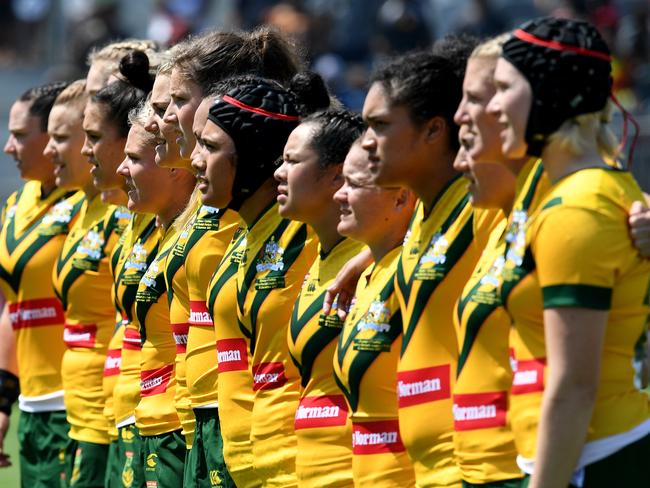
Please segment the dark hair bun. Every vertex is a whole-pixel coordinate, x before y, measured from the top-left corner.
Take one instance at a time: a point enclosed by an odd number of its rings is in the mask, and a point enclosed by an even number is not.
[[[321,76],[316,73],[309,71],[297,73],[290,82],[289,90],[296,97],[299,107],[300,116],[306,116],[317,111],[327,109],[330,105],[330,96],[324,81]]]
[[[136,87],[148,93],[152,88],[154,79],[149,72],[150,65],[148,56],[143,51],[137,50],[132,50],[121,59],[119,67],[120,72],[127,82]]]

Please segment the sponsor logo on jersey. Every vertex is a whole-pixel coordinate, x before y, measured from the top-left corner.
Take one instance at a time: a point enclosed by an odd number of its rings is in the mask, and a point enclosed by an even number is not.
[[[505,427],[506,423],[506,414],[508,405],[507,394],[504,390],[503,392],[480,393],[474,394],[455,394],[453,397],[453,403],[454,427],[456,431],[461,431],[500,427]]]
[[[189,321],[190,325],[194,325],[213,326],[213,323],[211,315],[208,310],[205,301],[190,301],[190,314]]]
[[[171,324],[172,332],[176,346],[176,350],[177,354],[182,354],[186,353],[188,337],[189,325],[188,323],[181,323],[179,324]]]
[[[95,347],[97,328],[96,324],[90,324],[86,325],[82,324],[65,324],[64,333],[64,341],[68,347],[91,348]]]
[[[105,377],[114,376],[120,374],[121,360],[121,349],[109,349],[106,356],[103,375]]]
[[[222,481],[220,476],[218,470],[210,470],[209,472],[210,484],[211,487],[221,487],[222,485]]]
[[[140,379],[141,397],[146,397],[164,393],[174,373],[174,364],[151,370],[141,371]]]
[[[271,240],[266,243],[261,257],[256,264],[256,272],[273,271],[282,271],[284,267],[283,256],[285,249],[278,245],[278,244],[272,236]]]
[[[432,367],[400,372],[397,373],[397,379],[398,407],[402,408],[411,406],[450,398],[451,391],[450,382],[450,365],[441,365]]]
[[[517,395],[544,391],[544,380],[545,358],[537,358],[529,360],[514,360],[513,381],[511,389],[512,394]]]
[[[134,350],[140,351],[142,347],[141,338],[139,330],[135,329],[131,327],[126,327],[125,329],[123,341],[123,349]]]
[[[217,348],[218,370],[219,373],[226,372],[248,370],[247,342],[243,339],[237,338],[231,339],[223,339],[217,341]]]
[[[9,316],[12,327],[15,330],[24,328],[62,324],[65,320],[63,310],[60,302],[54,298],[29,300],[18,302],[8,304]]]
[[[376,454],[401,452],[405,451],[399,432],[399,424],[397,420],[382,421],[358,423],[353,423],[352,442],[354,455]]]
[[[283,362],[269,362],[267,363],[261,363],[252,367],[253,379],[253,391],[274,389],[281,387],[286,383],[286,379]]]
[[[347,419],[347,405],[342,395],[328,395],[330,396],[306,397],[302,398],[295,415],[295,429],[313,428],[337,426],[345,426]]]

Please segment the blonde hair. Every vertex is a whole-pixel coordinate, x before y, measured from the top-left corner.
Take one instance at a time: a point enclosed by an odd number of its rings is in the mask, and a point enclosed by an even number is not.
[[[562,150],[577,156],[583,155],[593,143],[593,138],[595,133],[598,151],[608,164],[616,164],[620,156],[618,146],[618,140],[612,129],[611,119],[612,120],[613,105],[609,100],[602,111],[579,115],[564,122],[557,131],[550,135],[548,139],[548,145],[556,145]]]
[[[128,121],[131,128],[135,125],[144,128],[152,114],[153,110],[149,102],[150,94],[143,102],[129,112],[128,117]],[[145,130],[144,140],[146,144],[154,146],[156,139],[155,135]]]
[[[501,55],[503,46],[507,40],[511,38],[511,33],[506,33],[490,38],[476,46],[469,57],[469,60],[478,58],[485,59],[498,59]]]
[[[70,105],[80,110],[83,117],[83,109],[84,109],[89,97],[85,90],[86,86],[86,79],[80,79],[69,84],[57,97],[54,102],[53,107],[59,105]]]
[[[114,61],[116,70],[120,60],[132,50],[139,50],[145,52],[150,59],[155,56],[155,54],[158,50],[158,46],[156,42],[148,39],[126,39],[126,40],[114,42],[99,48],[93,49],[88,56],[87,61],[88,66],[97,61]]]

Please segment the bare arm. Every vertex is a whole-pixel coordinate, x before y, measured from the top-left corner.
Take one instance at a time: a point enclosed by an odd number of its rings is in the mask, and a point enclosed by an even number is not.
[[[635,247],[639,250],[640,255],[646,258],[650,257],[650,213],[648,195],[646,195],[646,202],[643,203],[638,201],[633,203],[630,209],[629,214],[628,221],[630,229],[630,233]]]
[[[0,318],[0,368],[17,375],[17,365],[16,356],[15,339],[9,318],[8,308],[5,303]],[[11,462],[8,455],[4,454],[4,440],[10,424],[10,417],[5,413],[0,411],[0,468],[4,467],[11,466]]]
[[[608,312],[569,307],[544,310],[544,322],[548,368],[548,374],[543,399],[538,434],[534,473],[529,488],[567,488],[583,448],[596,397],[600,374],[601,359]]]
[[[372,254],[368,248],[364,248],[360,253],[349,261],[342,267],[334,281],[327,290],[324,300],[323,311],[326,315],[330,313],[334,301],[337,300],[337,313],[341,320],[345,320],[352,300],[354,297],[358,280],[363,272],[373,261]]]

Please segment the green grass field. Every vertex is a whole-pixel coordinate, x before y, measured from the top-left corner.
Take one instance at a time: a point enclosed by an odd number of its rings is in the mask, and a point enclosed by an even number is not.
[[[10,429],[5,440],[5,452],[9,454],[13,463],[12,467],[0,469],[0,487],[5,488],[20,488],[20,479],[18,465],[18,455],[19,447],[17,437],[17,426],[20,413],[19,412],[17,407],[15,407],[11,416],[11,420]]]

